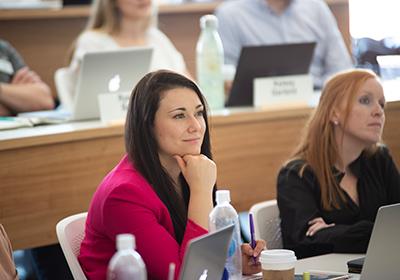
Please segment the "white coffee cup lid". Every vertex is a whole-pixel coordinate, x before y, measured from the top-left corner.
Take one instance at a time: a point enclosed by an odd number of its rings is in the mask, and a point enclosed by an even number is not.
[[[283,269],[295,267],[294,266],[297,259],[293,251],[284,249],[274,249],[272,250],[265,250],[261,252],[260,259],[263,268],[272,268],[276,267],[278,269]]]

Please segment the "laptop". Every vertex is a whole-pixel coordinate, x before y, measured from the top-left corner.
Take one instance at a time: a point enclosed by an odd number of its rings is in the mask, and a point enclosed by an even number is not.
[[[139,80],[149,71],[153,50],[152,48],[135,47],[112,51],[91,52],[84,55],[77,80],[74,99],[64,104],[66,108],[61,109],[21,113],[17,116],[24,117],[35,117],[50,120],[61,120],[59,121],[98,119],[100,118],[98,95],[105,93],[117,93],[125,95],[129,95]],[[62,73],[65,77],[58,77],[59,83],[63,80],[68,80],[68,73]]]
[[[355,260],[355,263],[362,267],[360,278],[362,280],[374,280],[378,279],[393,280],[400,279],[399,275],[400,243],[400,203],[391,205],[383,206],[379,208],[368,247],[366,257],[362,266],[359,259]]]
[[[213,233],[208,234],[195,239],[191,240],[186,250],[179,278],[181,280],[212,280],[221,279],[224,271],[224,266],[226,261],[228,249],[234,228],[234,224]]]
[[[250,46],[246,46],[242,48],[238,63],[236,72],[229,97],[225,106],[253,106],[253,80],[258,77],[264,77],[303,74],[308,74],[310,67],[316,42],[309,42],[307,43],[286,44],[274,45]]]

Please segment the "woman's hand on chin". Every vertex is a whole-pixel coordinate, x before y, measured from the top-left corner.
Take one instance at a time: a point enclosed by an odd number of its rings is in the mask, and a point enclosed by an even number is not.
[[[195,155],[188,155],[190,154],[181,156],[177,155],[174,156],[184,177],[188,184],[192,193],[202,192],[206,191],[211,193],[216,181],[217,171],[216,164],[210,159],[203,154]]]

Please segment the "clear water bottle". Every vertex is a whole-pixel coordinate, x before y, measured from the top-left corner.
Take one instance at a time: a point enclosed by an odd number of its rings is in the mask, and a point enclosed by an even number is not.
[[[135,237],[131,234],[118,234],[117,237],[117,252],[113,256],[110,261],[108,267],[107,276],[107,280],[147,280],[147,275],[145,265],[141,257],[135,250],[136,247],[135,242]]]
[[[240,244],[241,244],[240,231],[238,215],[236,211],[230,203],[230,192],[227,190],[218,190],[216,193],[216,200],[217,204],[211,212],[209,216],[209,226],[211,233],[217,230],[235,223],[235,227],[230,245],[228,251],[228,255],[225,267],[228,271],[230,280],[242,279],[242,264]]]
[[[200,18],[201,33],[196,48],[197,81],[206,99],[208,104],[211,109],[220,109],[224,107],[225,98],[224,93],[224,83],[223,70],[224,58],[222,41],[217,31],[218,23],[218,19],[213,15],[205,15]]]

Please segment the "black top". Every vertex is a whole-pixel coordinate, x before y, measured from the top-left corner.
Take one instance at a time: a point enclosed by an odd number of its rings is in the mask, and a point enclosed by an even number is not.
[[[298,173],[303,161],[294,160],[282,168],[278,176],[278,192],[277,197],[281,220],[281,228],[284,247],[295,251],[297,257],[300,258],[333,252],[340,253],[365,253],[367,248],[378,208],[381,206],[400,202],[400,175],[386,147],[380,147],[374,155],[367,155],[364,151],[355,161],[350,164],[350,169],[358,179],[357,186],[359,201],[358,207],[343,189],[343,193],[348,201],[340,201],[341,209],[328,211],[322,209],[320,187],[316,177],[310,168],[306,168],[301,178]],[[311,237],[306,236],[309,221],[317,217],[322,217],[327,224],[335,223],[335,226],[320,230]],[[345,174],[336,171],[338,184]]]

